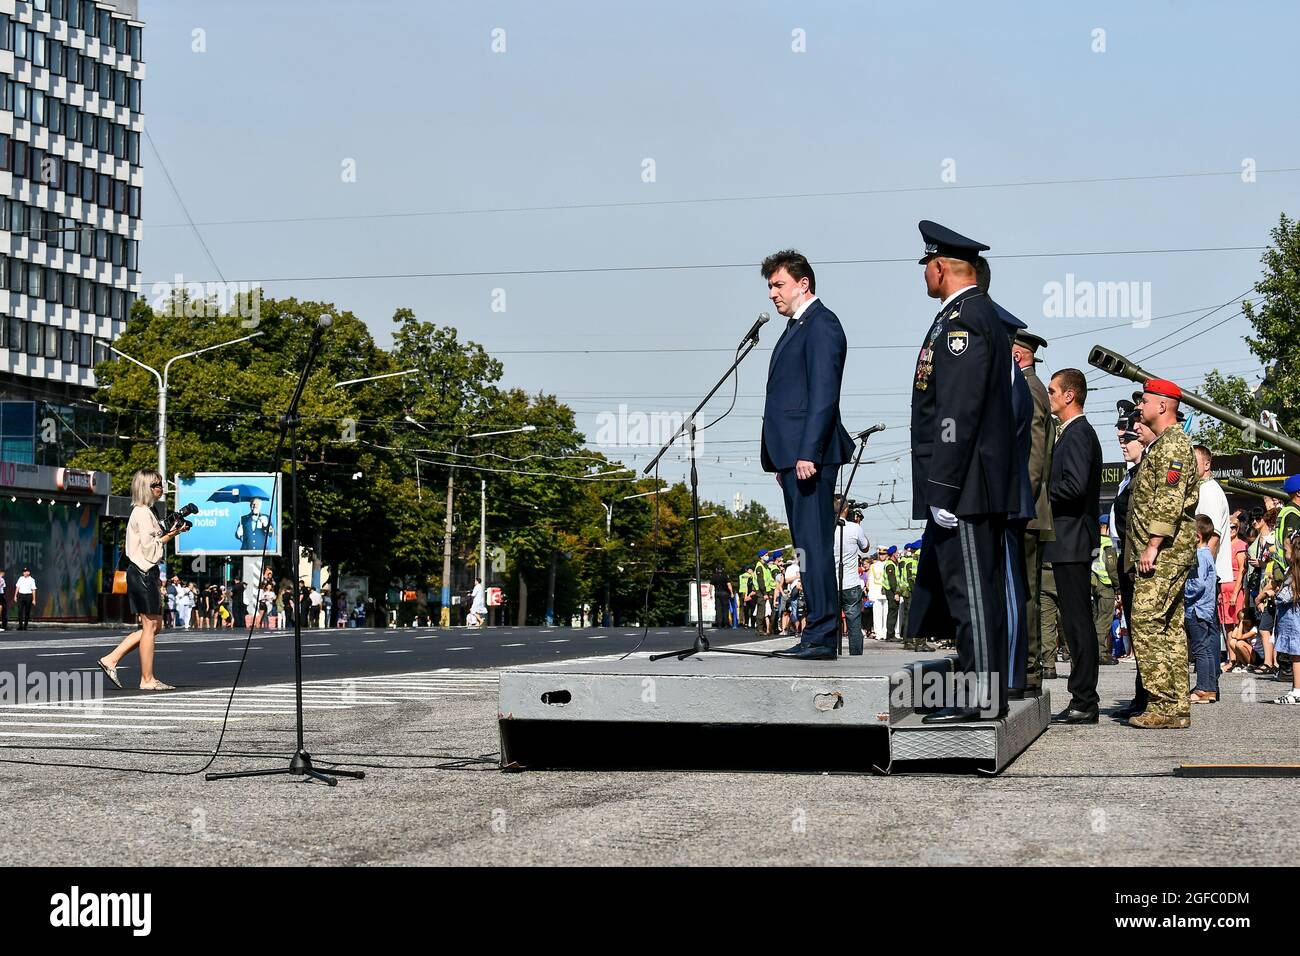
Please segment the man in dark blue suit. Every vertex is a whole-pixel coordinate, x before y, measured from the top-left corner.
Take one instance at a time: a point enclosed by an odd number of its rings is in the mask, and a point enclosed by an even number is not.
[[[771,355],[762,428],[761,458],[764,471],[775,472],[784,496],[793,545],[799,552],[807,615],[801,642],[782,654],[802,659],[835,659],[839,643],[839,592],[833,552],[835,521],[832,498],[839,466],[850,459],[854,444],[840,421],[839,398],[847,350],[846,338],[838,318],[815,295],[815,274],[806,258],[795,250],[784,250],[765,258],[760,271],[768,283],[769,296],[778,312],[789,320]]]

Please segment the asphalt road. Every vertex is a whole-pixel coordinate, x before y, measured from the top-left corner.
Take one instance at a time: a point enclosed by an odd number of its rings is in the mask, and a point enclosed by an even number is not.
[[[305,680],[361,677],[443,669],[491,668],[628,652],[641,640],[641,629],[509,627],[474,629],[438,628],[310,630],[303,631],[303,672]],[[230,687],[245,649],[247,632],[220,631],[167,631],[158,639],[155,672],[158,678],[183,690]],[[128,632],[126,627],[116,630],[94,628],[0,632],[0,671],[15,672],[20,663],[29,671],[62,672],[90,669]],[[294,674],[292,631],[256,631],[248,647],[247,661],[239,682],[243,687],[292,681]],[[652,653],[691,646],[693,629],[652,629],[642,650]],[[138,693],[139,667],[137,654],[131,653],[118,668],[126,692]],[[753,632],[742,630],[717,632],[708,630],[709,642],[722,646],[755,640]]]

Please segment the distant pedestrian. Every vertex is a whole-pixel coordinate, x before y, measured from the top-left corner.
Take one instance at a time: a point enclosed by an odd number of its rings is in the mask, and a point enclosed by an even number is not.
[[[24,567],[15,585],[17,609],[19,621],[18,630],[29,630],[30,619],[34,609],[37,593],[37,582],[32,576],[29,568]]]

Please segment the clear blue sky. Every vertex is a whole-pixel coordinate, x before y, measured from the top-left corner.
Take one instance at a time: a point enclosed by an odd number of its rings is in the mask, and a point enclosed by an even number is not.
[[[816,265],[820,297],[841,316],[851,347],[841,398],[848,428],[886,421],[870,448],[884,461],[862,468],[854,492],[872,500],[896,482],[899,505],[872,510],[867,529],[877,541],[909,540],[908,408],[914,354],[935,310],[920,279],[918,219],[931,218],[992,245],[993,296],[1051,341],[1042,368],[1083,367],[1094,340],[1141,358],[1235,313],[1233,306],[1144,352],[1140,348],[1247,290],[1259,275],[1259,251],[1135,252],[1265,245],[1280,212],[1300,214],[1300,171],[1300,149],[1293,60],[1300,16],[1294,3],[991,4],[883,3],[476,3],[315,0],[210,3],[145,0],[146,124],[222,276],[263,280],[267,294],[324,300],[360,315],[387,345],[395,309],[405,306],[482,344],[505,362],[505,383],[558,394],[593,440],[598,413],[687,411],[728,364],[727,353],[767,303],[756,263],[775,248],[799,247]],[[742,372],[736,412],[708,434],[701,472],[705,497],[730,503],[737,491],[782,514],[778,489],[756,460],[767,352],[781,330],[778,315]],[[142,281],[217,277],[146,145]],[[1150,283],[1151,326],[1089,332],[1130,318],[1046,317],[1044,285],[1076,281]],[[1193,387],[1210,366],[1258,379],[1240,316],[1151,360],[1151,369]],[[1126,383],[1103,378],[1087,404],[1094,424],[1109,426]],[[452,272],[484,275],[438,278],[299,280],[295,278]],[[621,203],[607,207],[490,212],[472,210]],[[974,187],[1124,177],[1167,177],[1086,183]],[[606,449],[635,465],[653,449]],[[616,354],[540,354],[555,349],[632,350]],[[1261,170],[1252,184],[1237,175],[1247,158]],[[806,53],[792,52],[793,30],[805,31]],[[506,291],[506,312],[491,310],[496,288]],[[655,160],[655,182],[642,182],[644,159]],[[356,182],[341,181],[347,159],[356,160]],[[671,459],[661,474],[675,480],[685,467]],[[496,28],[505,30],[505,53],[491,50]],[[194,30],[203,29],[206,53],[192,52]],[[942,179],[946,159],[955,161],[956,182]]]

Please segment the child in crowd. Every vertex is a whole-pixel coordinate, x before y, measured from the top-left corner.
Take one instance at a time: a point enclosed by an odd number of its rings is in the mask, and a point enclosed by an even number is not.
[[[1262,660],[1263,646],[1255,613],[1252,608],[1247,607],[1242,610],[1237,626],[1228,634],[1228,661],[1223,665],[1224,673],[1245,673],[1258,654],[1258,659]]]
[[[1196,569],[1188,576],[1184,591],[1185,621],[1192,658],[1195,664],[1196,685],[1189,696],[1192,704],[1214,703],[1218,701],[1219,651],[1216,581],[1214,559],[1207,544],[1215,532],[1213,521],[1205,515],[1197,515],[1196,522],[1198,542]]]
[[[1273,648],[1275,654],[1283,654],[1293,657],[1300,656],[1300,611],[1297,607],[1297,602],[1300,598],[1300,533],[1293,533],[1286,542],[1279,545],[1285,548],[1286,559],[1285,566],[1278,563],[1261,596],[1267,594],[1273,597],[1276,613]],[[1300,704],[1300,669],[1292,667],[1292,690],[1273,700],[1274,704]]]

